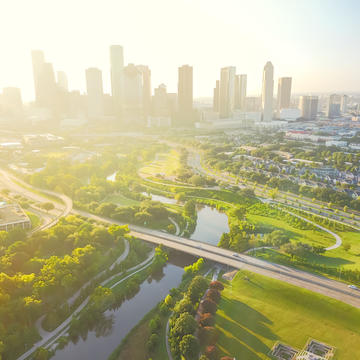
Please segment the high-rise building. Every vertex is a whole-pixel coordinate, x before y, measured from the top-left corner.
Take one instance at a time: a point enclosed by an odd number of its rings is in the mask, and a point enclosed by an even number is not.
[[[0,98],[0,106],[1,112],[7,115],[7,117],[16,118],[20,117],[23,113],[23,105],[21,96],[21,92],[19,88],[11,87],[7,87],[3,89],[2,97],[1,95]]]
[[[140,110],[142,109],[143,99],[143,74],[134,64],[130,64],[124,68],[124,89],[127,89],[124,92],[124,109],[134,111],[132,110],[136,110],[136,113],[140,115]]]
[[[290,77],[280,77],[278,81],[277,105],[277,114],[279,117],[281,109],[286,109],[290,107],[291,93],[292,78]]]
[[[265,66],[263,72],[262,95],[262,120],[266,122],[272,120],[273,114],[273,98],[274,76],[274,69],[272,64],[269,60]]]
[[[242,74],[240,75],[236,75],[235,80],[235,97],[234,104],[236,109],[239,109],[245,111],[246,107],[246,100],[247,80],[247,76],[246,74]]]
[[[316,117],[318,110],[318,106],[319,100],[318,96],[301,96],[300,99],[299,107],[301,111],[301,117],[306,120],[314,120]]]
[[[220,77],[219,100],[219,112],[220,118],[228,118],[232,116],[234,108],[234,101],[235,95],[234,97],[235,78],[236,68],[232,66],[221,69]]]
[[[32,58],[33,74],[34,82],[35,96],[35,100],[38,105],[40,102],[40,75],[42,71],[43,64],[45,63],[45,59],[44,54],[42,51],[38,50],[33,50],[31,53]]]
[[[188,65],[184,65],[178,68],[178,110],[181,116],[189,116],[193,109],[193,68]]]
[[[220,81],[218,80],[216,80],[216,85],[214,89],[213,96],[213,109],[215,112],[219,112],[219,106],[220,88]]]
[[[150,115],[151,109],[151,71],[148,66],[142,65],[138,65],[137,67],[138,69],[142,74],[143,91],[142,95],[143,109],[143,113],[145,118]]]
[[[340,100],[341,102],[340,96],[336,94],[331,94],[328,101],[327,116],[330,118],[334,118],[340,116]]]
[[[89,118],[98,118],[104,116],[104,98],[102,78],[102,73],[100,69],[94,68],[87,68],[86,71],[87,101],[88,99],[88,114]]]
[[[154,90],[154,95],[152,98],[152,114],[153,116],[162,117],[170,116],[170,112],[169,99],[166,86],[165,84],[161,84],[156,88]]]
[[[122,115],[124,91],[124,64],[123,47],[119,45],[112,45],[110,48],[110,55],[111,77],[111,90],[112,96],[114,103],[114,110],[117,117]]]
[[[347,95],[342,95],[341,100],[341,111],[342,113],[346,113],[348,112],[348,108],[349,96]]]
[[[67,92],[68,90],[68,80],[65,72],[63,71],[57,71],[57,86],[61,89]]]

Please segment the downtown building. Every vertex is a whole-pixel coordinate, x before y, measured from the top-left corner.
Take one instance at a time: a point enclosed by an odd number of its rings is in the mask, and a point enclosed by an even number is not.
[[[247,81],[247,75],[245,74],[235,75],[235,84],[234,97],[235,95],[234,104],[234,108],[243,111],[247,110],[246,109],[246,101]]]
[[[301,117],[306,120],[315,120],[318,112],[318,108],[319,100],[318,96],[301,96],[300,98],[299,107],[301,111]]]
[[[113,103],[113,107],[115,115],[119,118],[123,117],[122,116],[124,101],[124,62],[123,47],[119,45],[111,45],[110,48],[110,63],[111,85],[111,92]]]
[[[274,77],[274,69],[272,64],[269,60],[266,64],[263,71],[262,94],[262,121],[267,122],[271,121],[273,117],[273,99]]]
[[[290,77],[280,77],[278,81],[277,103],[277,116],[280,117],[280,113],[282,109],[288,109],[290,108],[291,100],[291,94],[292,78]]]
[[[193,126],[195,113],[193,107],[193,67],[188,65],[184,65],[178,68],[178,82],[177,105],[177,112],[175,118],[175,125],[181,127]]]
[[[236,69],[234,66],[222,68],[220,73],[219,92],[219,118],[228,118],[232,117],[234,109],[235,91],[235,81]]]
[[[104,95],[103,90],[102,73],[100,69],[94,68],[89,68],[85,70],[86,76],[87,100],[87,105],[88,115],[89,119],[96,119],[104,117]]]

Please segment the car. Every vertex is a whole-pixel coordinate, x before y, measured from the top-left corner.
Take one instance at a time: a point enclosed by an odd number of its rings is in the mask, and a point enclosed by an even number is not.
[[[353,285],[348,285],[348,288],[355,290],[359,290],[359,288],[357,286]]]
[[[238,253],[234,253],[232,256],[236,257],[240,257]]]

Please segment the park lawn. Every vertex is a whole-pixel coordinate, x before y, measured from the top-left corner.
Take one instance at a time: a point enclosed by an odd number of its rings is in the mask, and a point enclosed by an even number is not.
[[[136,360],[161,359],[168,359],[166,348],[165,337],[167,318],[168,317],[160,315],[161,323],[161,327],[157,334],[159,337],[159,342],[154,350],[150,354],[146,348],[146,344],[145,342],[151,334],[149,324],[152,318],[159,313],[158,307],[156,307],[146,315],[131,331],[124,339],[118,348],[114,352],[109,359],[114,360],[122,360],[129,359]]]
[[[110,202],[115,204],[119,206],[131,206],[138,205],[142,202],[132,199],[126,197],[121,194],[113,194],[106,196],[106,198],[101,202]]]
[[[149,163],[140,169],[140,173],[146,176],[155,176],[158,174],[162,174],[168,177],[175,176],[176,172],[180,166],[180,156],[179,152],[174,149],[167,153],[158,153],[156,160]]]
[[[252,214],[247,214],[246,216],[249,222],[253,223],[256,227],[260,228],[263,233],[267,232],[271,232],[275,230],[281,230],[289,236],[291,240],[300,241],[311,245],[327,247],[333,245],[335,242],[335,238],[322,230],[304,230],[296,228],[292,226],[286,222],[275,218]]]
[[[41,224],[41,220],[39,216],[34,213],[30,211],[26,211],[26,215],[29,217],[31,224],[31,228],[33,229],[37,227]]]
[[[338,301],[283,282],[241,270],[235,277],[231,283],[226,283],[216,316],[216,327],[219,331],[218,347],[222,355],[248,360],[271,359],[269,352],[276,341],[280,341],[298,349],[302,349],[309,337],[331,345],[337,348],[334,359],[349,360],[360,359],[360,328],[360,309],[351,306]],[[246,275],[250,280],[246,280]]]

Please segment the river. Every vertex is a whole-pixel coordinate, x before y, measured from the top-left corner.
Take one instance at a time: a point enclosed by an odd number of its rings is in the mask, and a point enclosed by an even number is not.
[[[194,262],[196,258],[176,252],[172,252],[168,264],[163,268],[163,273],[150,281],[147,280],[141,284],[139,292],[132,298],[123,302],[120,307],[114,310],[107,310],[104,314],[104,320],[98,324],[97,328],[87,332],[84,337],[80,337],[76,343],[71,342],[63,349],[57,351],[52,359],[57,360],[67,360],[71,359],[82,360],[106,360],[119,344],[122,340],[141,319],[160,301],[166,297],[170,290],[180,284],[183,272],[183,267]]]

